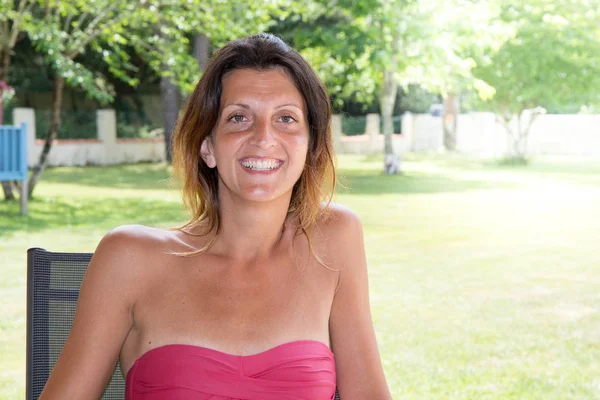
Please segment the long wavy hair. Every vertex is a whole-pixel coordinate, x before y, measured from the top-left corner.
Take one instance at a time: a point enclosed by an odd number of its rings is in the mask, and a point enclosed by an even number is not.
[[[299,179],[294,186],[288,210],[288,217],[294,217],[299,231],[307,236],[312,254],[321,261],[313,252],[309,232],[321,218],[326,216],[335,186],[336,180],[331,131],[331,109],[329,97],[324,86],[313,70],[301,55],[279,38],[270,34],[262,33],[230,42],[215,52],[193,92],[189,97],[176,125],[172,145],[174,173],[183,185],[182,195],[184,204],[192,216],[188,223],[178,229],[183,231],[201,222],[205,229],[202,235],[212,232],[218,233],[220,225],[217,168],[209,168],[202,159],[200,150],[202,143],[213,131],[219,118],[223,76],[229,72],[239,69],[269,70],[275,68],[285,71],[301,94],[306,104],[309,129],[309,143],[305,166]],[[200,250],[185,255],[200,254],[209,249],[216,238],[216,233],[211,241]]]

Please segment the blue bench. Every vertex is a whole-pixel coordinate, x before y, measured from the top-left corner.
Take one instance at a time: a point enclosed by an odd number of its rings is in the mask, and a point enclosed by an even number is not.
[[[27,127],[24,122],[20,127],[5,125],[0,125],[0,181],[21,181],[21,214],[27,215],[28,183],[27,143]]]

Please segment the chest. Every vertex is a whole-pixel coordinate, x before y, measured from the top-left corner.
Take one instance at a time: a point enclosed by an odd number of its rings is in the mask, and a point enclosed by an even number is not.
[[[276,262],[240,273],[230,266],[219,264],[218,260],[207,259],[204,263],[195,263],[172,265],[166,268],[172,270],[170,274],[163,272],[152,282],[143,299],[136,304],[135,313],[136,328],[144,332],[146,336],[163,337],[181,336],[188,339],[201,337],[212,343],[224,339],[228,341],[244,341],[256,338],[285,336],[286,331],[300,332],[312,329],[326,332],[335,285],[335,280],[332,273],[318,265],[309,264],[301,266],[289,263]]]

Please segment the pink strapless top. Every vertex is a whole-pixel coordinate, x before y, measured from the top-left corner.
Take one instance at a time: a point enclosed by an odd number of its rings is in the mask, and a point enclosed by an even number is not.
[[[238,356],[198,346],[173,344],[155,348],[142,355],[133,365],[127,374],[126,383],[126,400],[180,400],[329,400],[334,400],[336,385],[336,376],[334,356],[327,346],[321,342],[309,340],[300,340],[286,343],[261,353],[248,356]]]

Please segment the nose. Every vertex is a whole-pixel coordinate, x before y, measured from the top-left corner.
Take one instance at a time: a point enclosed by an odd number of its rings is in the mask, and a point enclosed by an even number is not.
[[[258,118],[255,123],[253,133],[249,143],[252,145],[258,147],[262,149],[266,149],[272,147],[276,144],[276,140],[274,129],[271,125],[269,118]]]

